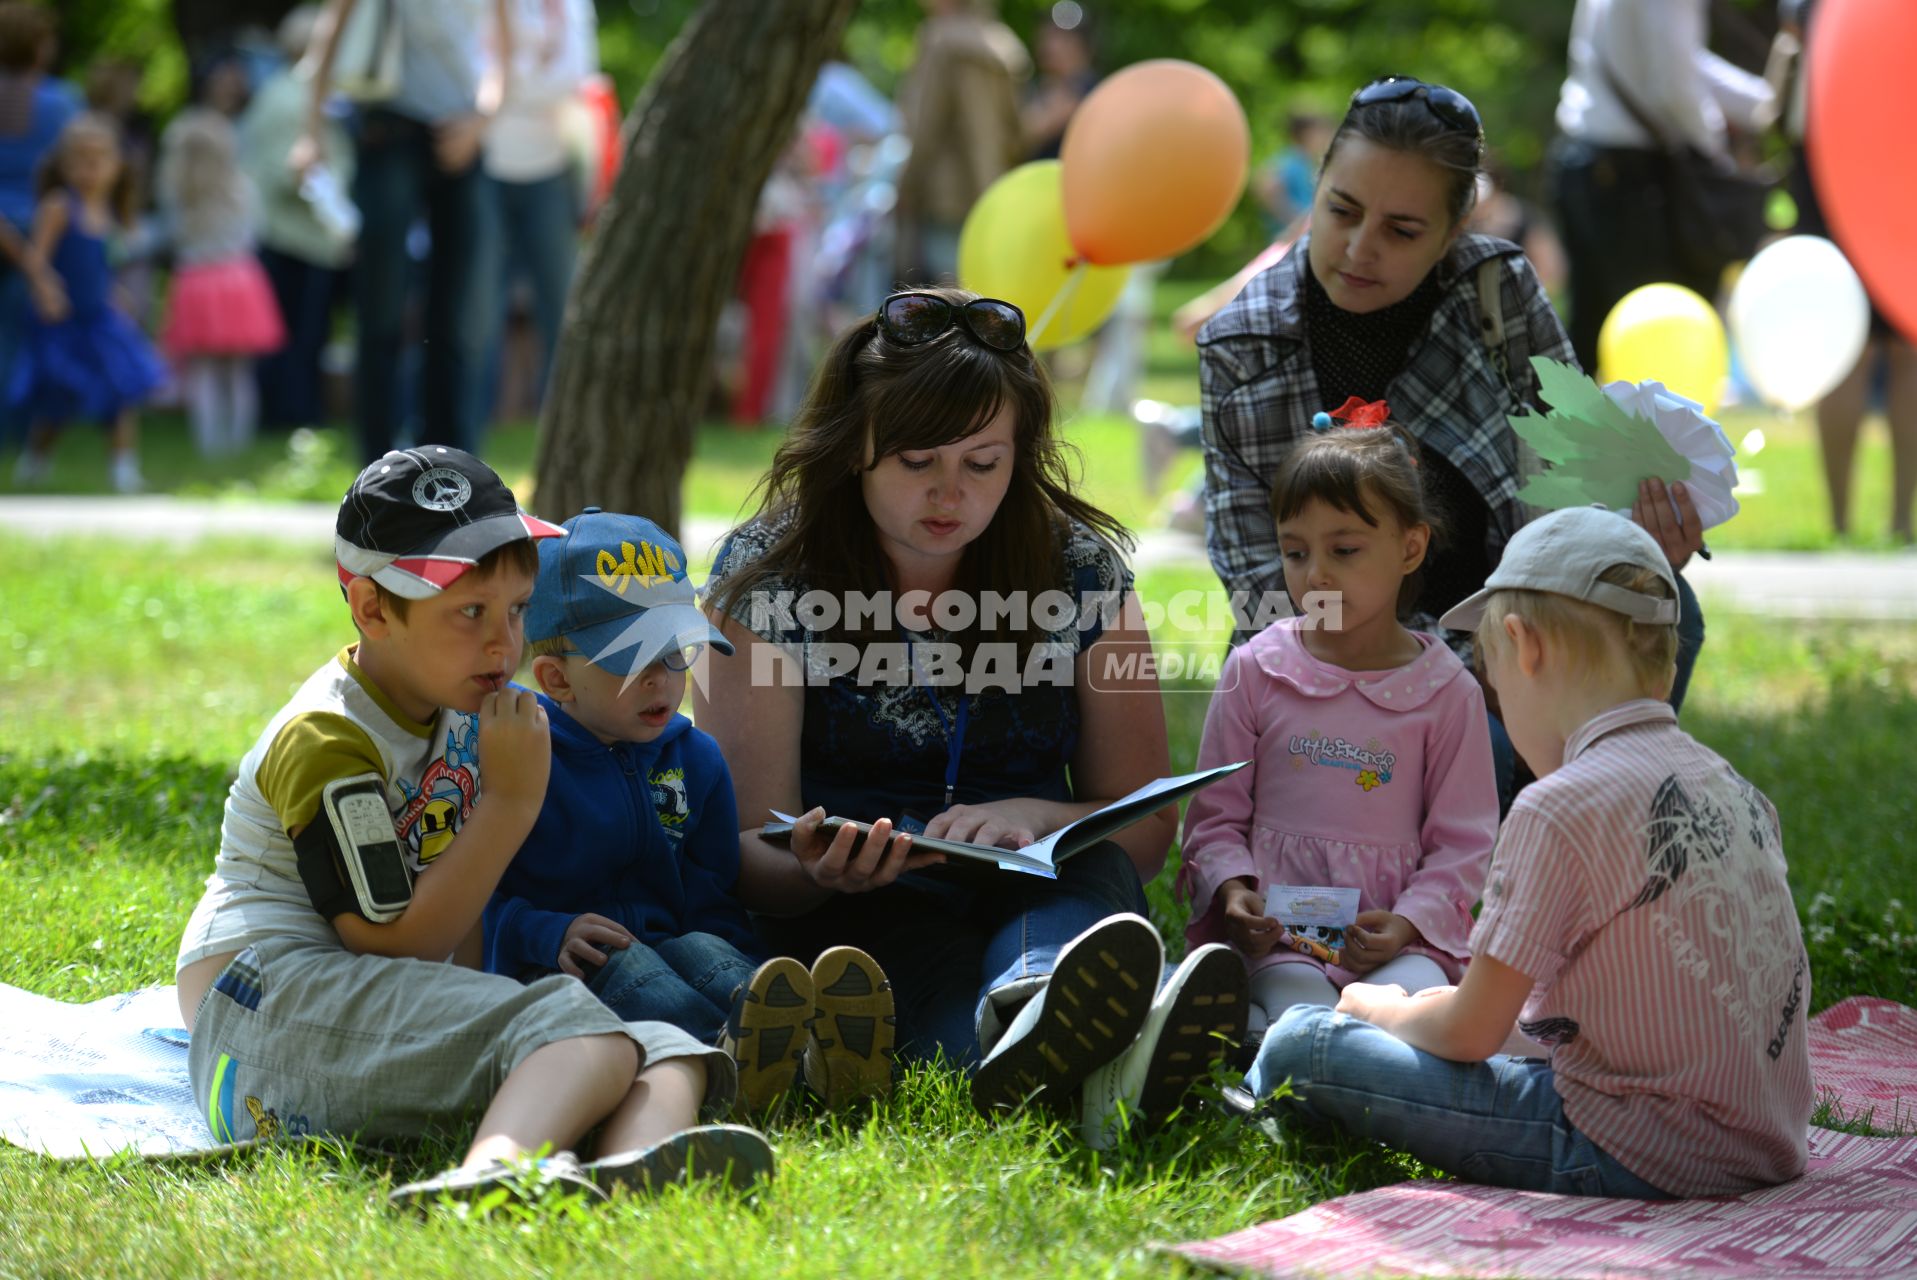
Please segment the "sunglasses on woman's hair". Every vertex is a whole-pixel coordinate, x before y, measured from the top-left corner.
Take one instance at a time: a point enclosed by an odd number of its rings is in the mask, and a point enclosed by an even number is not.
[[[1026,340],[1025,314],[1015,305],[998,299],[980,298],[959,304],[933,293],[910,291],[892,294],[884,300],[877,312],[877,327],[889,341],[902,346],[922,345],[939,337],[955,323],[961,324],[978,342],[997,351],[1010,352],[1020,349]]]
[[[1444,86],[1429,84],[1412,77],[1383,76],[1355,91],[1349,104],[1353,108],[1415,99],[1421,101],[1431,114],[1448,127],[1476,138],[1482,150],[1484,139],[1482,121],[1476,108],[1463,94]]]

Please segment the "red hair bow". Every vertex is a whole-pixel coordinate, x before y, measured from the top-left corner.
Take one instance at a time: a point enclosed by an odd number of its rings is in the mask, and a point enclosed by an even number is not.
[[[1368,403],[1357,396],[1350,396],[1342,406],[1329,412],[1331,417],[1342,421],[1352,428],[1367,429],[1383,427],[1389,422],[1390,414],[1387,402],[1383,400]]]

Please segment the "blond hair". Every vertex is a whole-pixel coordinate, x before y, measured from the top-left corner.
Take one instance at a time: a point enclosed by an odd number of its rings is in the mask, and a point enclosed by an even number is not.
[[[569,641],[563,636],[553,636],[546,638],[527,642],[525,655],[528,660],[543,656],[563,657],[576,653]]]
[[[1557,593],[1524,589],[1497,590],[1487,600],[1475,635],[1480,655],[1506,654],[1509,641],[1502,623],[1506,617],[1518,617],[1564,648],[1573,664],[1586,669],[1614,667],[1630,674],[1644,697],[1667,698],[1674,679],[1678,641],[1675,623],[1642,623],[1612,610]],[[1657,571],[1622,562],[1603,571],[1598,580],[1656,599],[1673,599],[1669,584]]]

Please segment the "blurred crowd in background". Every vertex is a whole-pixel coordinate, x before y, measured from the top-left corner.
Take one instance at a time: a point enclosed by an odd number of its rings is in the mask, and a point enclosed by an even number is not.
[[[293,9],[272,31],[240,26],[193,58],[188,104],[163,122],[141,109],[141,64],[123,57],[59,62],[58,10],[31,0],[3,0],[0,21],[0,352],[6,440],[22,442],[14,477],[26,485],[42,477],[63,419],[101,418],[114,428],[116,486],[137,489],[137,409],[177,403],[207,455],[243,448],[257,430],[350,421],[366,457],[406,440],[478,445],[486,423],[537,415],[578,254],[619,166],[621,103],[601,69],[598,16],[591,0],[355,0]],[[785,419],[830,336],[897,286],[954,278],[960,225],[989,184],[1025,160],[1056,156],[1073,111],[1100,80],[1106,32],[1125,17],[1058,0],[1021,36],[977,0],[923,0],[909,69],[889,96],[846,59],[829,60],[758,205],[734,300],[722,320],[708,416],[748,426]],[[1672,279],[1716,297],[1720,281],[1680,267],[1645,227],[1657,217],[1660,154],[1678,144],[1747,166],[1802,144],[1788,51],[1762,76],[1709,52],[1705,0],[1578,0],[1550,158],[1528,201],[1506,182],[1495,131],[1472,227],[1520,242],[1566,315],[1581,361],[1592,368],[1598,323],[1635,284]],[[1917,365],[1907,344],[1879,326],[1865,363],[1822,413],[1836,511],[1842,512],[1857,422],[1871,393],[1888,394],[1903,467],[1917,466]],[[1319,161],[1337,119],[1323,104],[1301,100],[1282,122],[1282,144],[1254,161],[1251,190],[1273,258],[1306,230]],[[159,376],[130,348],[109,358],[118,395],[61,388],[60,352],[40,335],[64,292],[77,325],[96,291],[152,340]],[[1156,273],[1143,269],[1092,348],[1059,353],[1093,410],[1133,412]],[[98,290],[82,264],[84,245],[46,245],[45,266],[32,268],[34,229],[50,194],[74,205],[68,229],[96,235],[108,264]],[[102,130],[110,132],[111,191],[82,198],[58,159]],[[1786,0],[1779,15],[1779,43],[1802,36],[1808,3]],[[1181,320],[1188,331],[1235,287],[1229,283]],[[1806,226],[1817,216],[1808,183],[1792,182]],[[1600,38],[1629,25],[1640,38]]]

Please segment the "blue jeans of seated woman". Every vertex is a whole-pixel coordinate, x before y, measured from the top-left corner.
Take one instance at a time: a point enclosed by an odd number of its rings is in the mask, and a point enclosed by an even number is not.
[[[1678,646],[1675,662],[1676,671],[1669,701],[1674,710],[1680,710],[1698,657],[1705,640],[1705,625],[1697,598],[1683,575],[1679,573],[1676,578],[1681,612],[1677,624]],[[1489,726],[1501,817],[1508,812],[1517,791],[1532,778],[1528,770],[1520,773],[1516,752],[1505,727],[1497,715],[1490,715]]]
[[[808,961],[826,946],[848,943],[865,949],[882,965],[891,983],[897,1010],[898,1051],[901,1058],[929,1059],[942,1052],[948,1063],[968,1069],[980,1060],[979,1021],[989,991],[1051,974],[1061,947],[1096,922],[1122,912],[1146,912],[1145,898],[1135,867],[1121,846],[1107,840],[1064,861],[1058,880],[986,868],[913,874],[872,893],[840,896],[801,918],[760,920],[761,931],[774,950]]]
[[[1672,1198],[1633,1173],[1574,1128],[1565,1115],[1548,1062],[1499,1055],[1481,1063],[1456,1063],[1419,1050],[1367,1022],[1318,1006],[1294,1005],[1271,1025],[1245,1086],[1261,1098],[1289,1079],[1293,1094],[1281,1103],[1299,1115],[1408,1151],[1428,1164],[1474,1182],[1517,1189],[1574,1195],[1657,1200]]]
[[[693,933],[651,945],[635,942],[625,948],[610,951],[604,964],[588,972],[587,985],[592,992],[625,1021],[661,1021],[675,1025],[706,1044],[715,1043],[728,1015],[735,990],[749,980],[758,966],[730,943],[711,934]]]

